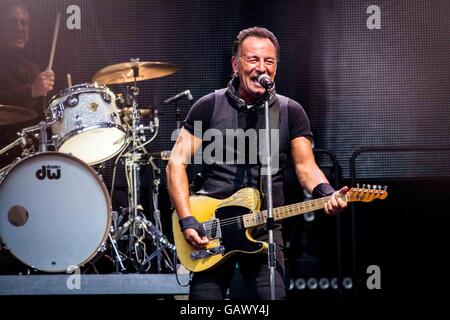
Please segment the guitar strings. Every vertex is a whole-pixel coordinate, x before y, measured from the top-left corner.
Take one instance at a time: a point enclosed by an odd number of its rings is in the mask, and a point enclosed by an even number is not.
[[[218,222],[214,221],[208,221],[203,224],[205,231],[211,231],[217,228],[217,224],[221,227],[222,232],[226,232],[235,231],[243,229],[238,227],[240,217],[243,219],[243,216],[239,216],[237,217],[232,217],[223,219]],[[324,202],[328,200],[331,196],[326,197],[303,202],[301,206],[298,204],[293,204],[274,209],[275,214],[285,211],[289,211],[298,210],[303,211],[308,206],[315,210],[319,208],[319,205],[323,205]],[[261,218],[265,219],[267,215],[267,210],[254,213],[249,213],[250,215],[254,215],[254,219],[258,219],[257,216],[262,214],[264,216]],[[318,204],[316,206],[312,205],[312,203]],[[243,223],[240,224],[243,226]]]

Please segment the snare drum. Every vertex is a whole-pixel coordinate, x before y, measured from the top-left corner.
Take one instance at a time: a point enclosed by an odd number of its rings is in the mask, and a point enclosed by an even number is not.
[[[86,263],[93,259],[104,244],[110,231],[111,223],[111,202],[106,188],[93,169],[80,160],[72,156],[56,152],[43,152],[20,160],[9,168],[0,183],[0,237],[13,256],[25,264],[35,269],[47,272],[63,272]]]
[[[126,136],[124,128],[122,127],[116,104],[116,96],[108,87],[100,85],[87,83],[71,87],[61,92],[52,98],[49,106],[46,111],[49,118],[55,123],[51,125],[52,132],[56,139],[55,144],[57,151],[64,153],[71,154],[76,157],[91,165],[105,161],[113,157],[121,151],[125,145],[126,141]]]

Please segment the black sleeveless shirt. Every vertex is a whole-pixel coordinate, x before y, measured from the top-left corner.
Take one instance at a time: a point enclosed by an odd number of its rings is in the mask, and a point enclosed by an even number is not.
[[[203,188],[197,193],[217,198],[225,198],[244,187],[252,187],[260,190],[260,175],[261,165],[266,163],[263,152],[265,140],[260,141],[264,136],[265,120],[263,106],[250,108],[238,107],[226,93],[226,89],[221,89],[203,97],[194,104],[184,122],[184,128],[203,140],[202,152],[204,180]],[[283,173],[290,151],[290,141],[301,136],[312,139],[309,121],[302,107],[296,102],[284,96],[279,95],[270,106],[270,114],[278,113],[278,117],[270,117],[274,119],[278,118],[278,127],[271,124],[271,128],[279,130],[277,134],[271,129],[272,152],[273,179],[273,207],[283,206]],[[198,154],[194,160],[200,159]],[[246,135],[246,139],[243,139],[242,135]],[[278,148],[274,145],[278,142]]]

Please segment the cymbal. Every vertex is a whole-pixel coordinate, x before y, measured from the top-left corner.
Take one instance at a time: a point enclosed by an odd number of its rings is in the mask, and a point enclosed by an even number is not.
[[[12,125],[22,123],[34,119],[38,117],[37,113],[33,110],[21,107],[2,105],[0,103],[0,126],[7,125]]]
[[[128,62],[124,63],[121,63],[108,66],[102,69],[95,74],[92,80],[97,83],[109,85],[110,84],[118,84],[134,82],[134,68],[137,67],[138,71],[138,76],[136,77],[136,81],[140,81],[163,77],[170,75],[178,71],[179,67],[171,64],[160,62]]]

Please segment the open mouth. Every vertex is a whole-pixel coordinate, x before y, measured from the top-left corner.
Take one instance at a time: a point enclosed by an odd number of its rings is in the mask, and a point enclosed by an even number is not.
[[[261,86],[258,80],[258,77],[251,77],[251,81],[255,86],[260,87],[261,87]]]

